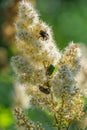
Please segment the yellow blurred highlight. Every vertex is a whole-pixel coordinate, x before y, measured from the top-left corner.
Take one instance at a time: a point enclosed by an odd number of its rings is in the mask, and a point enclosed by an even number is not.
[[[0,108],[0,128],[5,128],[9,126],[13,123],[13,119],[12,115],[11,110],[1,107]]]

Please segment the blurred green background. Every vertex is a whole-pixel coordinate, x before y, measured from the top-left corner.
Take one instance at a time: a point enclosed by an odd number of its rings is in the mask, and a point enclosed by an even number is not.
[[[14,119],[12,115],[12,111],[14,92],[14,74],[10,65],[10,59],[12,56],[17,54],[17,50],[15,46],[15,35],[14,22],[16,21],[17,17],[17,2],[18,4],[19,0],[0,0],[0,130],[14,130],[17,128],[13,127],[14,125]],[[78,42],[86,45],[87,43],[87,0],[30,0],[34,5],[36,8],[40,13],[40,17],[52,27],[54,35],[54,38],[59,48],[61,49],[65,48],[70,41]]]

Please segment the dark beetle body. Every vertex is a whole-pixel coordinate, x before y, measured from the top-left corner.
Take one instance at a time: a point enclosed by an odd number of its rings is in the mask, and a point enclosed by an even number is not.
[[[44,40],[48,40],[49,36],[45,31],[41,30],[40,31],[39,35],[40,33],[40,37],[44,38],[42,39]]]
[[[43,86],[39,86],[39,90],[44,93],[46,94],[50,94],[50,89],[48,88],[44,88]]]

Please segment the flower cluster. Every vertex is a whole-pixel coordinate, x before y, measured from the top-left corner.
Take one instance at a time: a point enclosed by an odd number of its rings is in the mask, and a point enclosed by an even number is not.
[[[85,97],[87,98],[87,47],[84,45],[80,45],[80,47],[83,57],[81,59],[81,70],[79,75],[77,75],[77,79],[79,82],[79,86],[81,90],[81,92],[84,96]]]
[[[23,128],[27,130],[44,130],[41,126],[40,122],[39,124],[38,122],[35,127],[35,124],[28,119],[25,115],[23,110],[20,108],[15,108],[14,111],[14,115],[15,115],[17,119],[17,123],[20,128]]]
[[[14,70],[18,77],[18,81],[25,86],[26,94],[31,97],[31,103],[36,106],[47,110],[54,115],[55,121],[57,126],[59,130],[64,128],[68,129],[70,124],[73,119],[75,119],[79,120],[83,114],[83,102],[81,101],[81,97],[80,90],[77,86],[76,76],[80,69],[80,57],[81,57],[79,48],[77,44],[73,43],[72,43],[65,49],[64,53],[61,53],[56,46],[55,41],[54,43],[52,32],[49,26],[41,20],[40,21],[39,16],[37,12],[29,2],[23,1],[19,4],[18,20],[15,24],[17,32],[16,38],[17,42],[17,45],[20,52],[20,55],[12,57],[11,62],[12,65]],[[19,121],[20,121],[21,117],[20,112],[16,111],[15,109],[15,114]],[[26,125],[23,126],[26,128]],[[22,121],[24,120],[26,119],[22,119]],[[20,122],[19,125],[21,125]]]
[[[81,100],[81,96],[80,91],[78,87],[76,87],[76,83],[75,79],[74,79],[72,74],[69,68],[65,63],[64,65],[62,65],[59,69],[59,71],[58,71],[56,76],[54,78],[52,84],[53,82],[53,87],[55,96],[58,98],[60,98],[60,102],[61,101],[59,106],[56,110],[57,112],[56,117],[57,115],[57,120],[63,123],[60,124],[64,127],[68,126],[67,121],[68,123],[70,122],[74,119],[75,119],[79,120],[81,117],[82,114],[83,116],[82,108],[83,110],[83,102]]]

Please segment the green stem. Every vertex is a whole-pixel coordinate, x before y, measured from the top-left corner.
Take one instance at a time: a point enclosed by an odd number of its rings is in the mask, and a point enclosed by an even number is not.
[[[70,124],[71,126],[71,121],[70,121],[66,130],[69,130]]]

